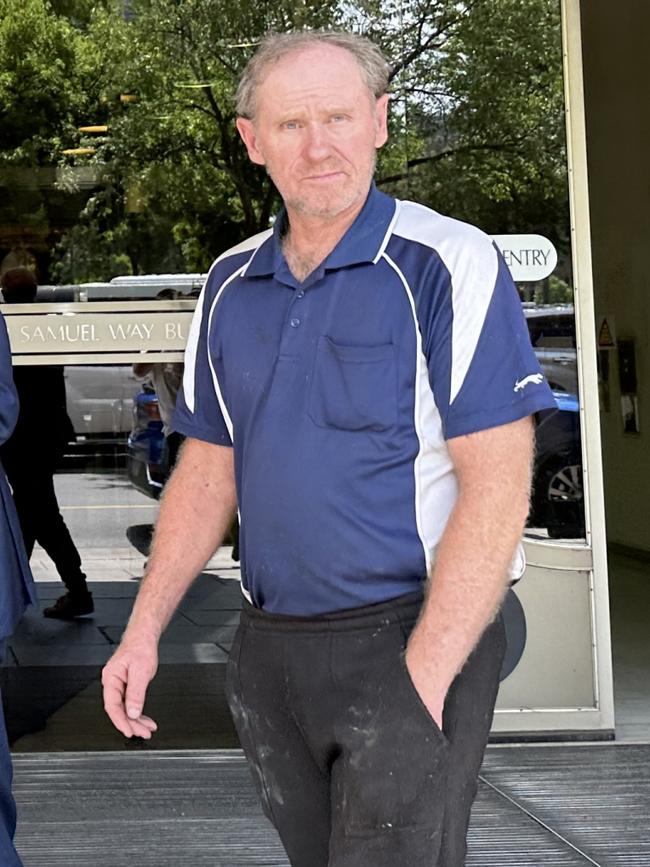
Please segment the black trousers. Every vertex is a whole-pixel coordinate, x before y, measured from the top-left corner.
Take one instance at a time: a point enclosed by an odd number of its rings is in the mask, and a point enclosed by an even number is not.
[[[5,469],[11,486],[27,554],[30,558],[36,541],[41,545],[53,562],[68,591],[76,595],[87,591],[86,577],[82,570],[81,559],[60,511],[54,486],[54,461],[35,460],[33,456],[25,456],[21,461],[13,460],[5,462]]]
[[[228,665],[226,690],[233,718],[265,812],[278,831],[293,867],[461,867],[465,864],[467,827],[491,723],[506,640],[500,616],[490,625],[450,689],[445,705],[442,733],[417,694],[403,660],[403,652],[421,606],[421,595],[413,594],[378,605],[316,618],[295,618],[267,614],[245,604]]]

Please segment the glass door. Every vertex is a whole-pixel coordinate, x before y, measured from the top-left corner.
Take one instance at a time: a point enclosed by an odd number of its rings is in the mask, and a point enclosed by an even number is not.
[[[608,734],[613,729],[611,671],[585,157],[578,0],[416,4],[404,0],[379,11],[372,3],[260,9],[244,20],[207,0],[197,5],[137,2],[119,6],[70,2],[40,8],[14,6],[0,24],[3,47],[20,36],[22,60],[0,47],[0,71],[10,86],[0,149],[0,275],[24,287],[0,308],[9,327],[16,375],[24,380],[29,407],[28,448],[35,460],[56,453],[51,475],[58,505],[56,525],[77,553],[93,599],[94,612],[69,622],[43,615],[64,592],[73,550],[61,563],[47,532],[37,535],[31,560],[38,587],[40,608],[29,612],[10,644],[2,673],[10,734],[16,750],[115,749],[123,740],[105,721],[100,699],[99,670],[119,640],[139,585],[161,496],[178,446],[166,436],[171,396],[178,387],[192,310],[210,264],[223,250],[270,225],[279,202],[267,176],[250,167],[235,132],[233,98],[237,77],[261,33],[293,26],[344,26],[362,29],[383,46],[392,64],[390,140],[379,158],[375,180],[381,189],[478,225],[495,239],[515,277],[538,360],[556,395],[557,409],[537,419],[538,448],[527,540],[528,572],[507,600],[510,646],[494,727],[498,735],[585,731]],[[236,744],[222,693],[224,666],[241,605],[234,535],[199,576],[163,638],[160,671],[151,690],[151,713],[162,725],[151,747],[216,747]],[[67,431],[57,452],[51,388],[64,388]]]

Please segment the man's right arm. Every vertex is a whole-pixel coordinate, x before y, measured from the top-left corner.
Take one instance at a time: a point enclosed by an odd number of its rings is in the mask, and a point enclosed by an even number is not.
[[[180,459],[165,489],[145,575],[120,646],[104,668],[102,679],[104,690],[104,706],[114,725],[127,737],[134,735],[149,738],[156,727],[154,722],[142,714],[146,690],[157,669],[157,650],[160,637],[188,588],[217,548],[229,527],[236,509],[236,492],[232,448],[189,438],[182,448]]]

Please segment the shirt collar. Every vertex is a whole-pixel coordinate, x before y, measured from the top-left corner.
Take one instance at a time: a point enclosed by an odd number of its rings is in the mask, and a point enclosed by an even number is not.
[[[321,273],[358,264],[376,262],[387,244],[397,212],[397,202],[392,198],[377,190],[373,182],[363,207],[348,230],[333,250],[317,270]],[[255,277],[275,275],[282,279],[288,269],[282,251],[281,239],[286,227],[286,211],[282,208],[275,221],[273,234],[258,248],[247,265],[242,276]]]

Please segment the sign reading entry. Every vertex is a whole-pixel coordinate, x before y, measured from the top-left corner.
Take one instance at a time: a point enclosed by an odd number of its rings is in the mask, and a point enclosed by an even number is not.
[[[519,235],[496,235],[492,236],[495,243],[500,250],[515,282],[534,282],[544,279],[552,274],[557,264],[558,258],[557,252],[552,242],[540,235],[533,234]]]

